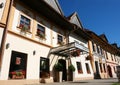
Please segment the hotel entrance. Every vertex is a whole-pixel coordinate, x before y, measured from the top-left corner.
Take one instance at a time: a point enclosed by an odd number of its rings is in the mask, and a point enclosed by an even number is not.
[[[27,60],[27,54],[14,51],[12,51],[11,58],[10,66],[9,75],[9,79],[25,79],[26,78],[26,74]]]

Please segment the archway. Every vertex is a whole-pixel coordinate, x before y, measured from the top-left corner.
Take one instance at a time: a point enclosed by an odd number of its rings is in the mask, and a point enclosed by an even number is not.
[[[109,65],[107,66],[108,74],[110,77],[114,77],[112,75],[112,71],[110,66]]]

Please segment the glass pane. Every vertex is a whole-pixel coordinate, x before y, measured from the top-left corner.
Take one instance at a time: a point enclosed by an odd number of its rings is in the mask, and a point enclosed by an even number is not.
[[[23,27],[30,29],[30,19],[27,18],[22,15],[21,16],[20,23],[20,27],[24,28]]]

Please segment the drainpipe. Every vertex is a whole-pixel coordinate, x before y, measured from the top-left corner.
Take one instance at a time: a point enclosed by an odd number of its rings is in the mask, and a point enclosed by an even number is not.
[[[8,25],[10,17],[11,7],[12,9],[13,0],[10,0],[8,11],[7,17],[6,20],[6,24],[4,29],[1,43],[0,54],[0,68],[1,70],[3,56],[4,55],[5,45],[6,40],[7,36],[8,29]]]

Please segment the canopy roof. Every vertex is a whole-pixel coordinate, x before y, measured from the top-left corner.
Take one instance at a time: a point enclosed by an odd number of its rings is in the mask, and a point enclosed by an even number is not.
[[[55,55],[67,57],[71,55],[71,53],[75,51],[80,50],[80,54],[81,52],[84,53],[88,53],[89,52],[88,48],[82,45],[83,44],[78,44],[77,42],[73,42],[62,46],[55,47],[50,50],[50,54],[55,54]]]

